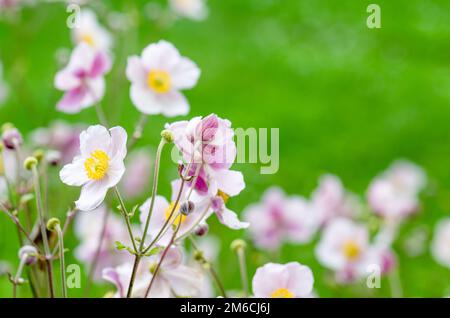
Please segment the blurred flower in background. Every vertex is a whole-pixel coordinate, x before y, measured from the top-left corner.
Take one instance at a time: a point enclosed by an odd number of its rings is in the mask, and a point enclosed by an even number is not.
[[[317,228],[317,223],[310,204],[307,200],[299,196],[286,196],[282,189],[273,186],[264,193],[261,203],[252,204],[244,210],[244,218],[251,224],[249,230],[256,246],[273,250],[279,248],[283,242],[300,243],[306,243],[310,241],[315,233]]]
[[[94,11],[87,9],[82,9],[77,20],[77,26],[72,29],[72,39],[75,44],[85,43],[95,49],[108,52],[112,47],[113,43],[113,39],[109,31],[98,22],[97,17]]]
[[[127,172],[124,176],[120,185],[124,197],[129,198],[134,198],[138,197],[143,194],[149,184],[150,176],[152,169],[153,164],[152,159],[153,158],[149,150],[143,149],[139,149],[134,151],[127,156],[126,163],[126,168]]]
[[[435,232],[431,247],[431,251],[432,255],[437,262],[443,266],[450,268],[450,218],[448,217],[439,221],[435,228]]]
[[[180,16],[195,20],[205,20],[208,15],[208,9],[206,5],[205,0],[169,0],[170,7],[174,12]]]

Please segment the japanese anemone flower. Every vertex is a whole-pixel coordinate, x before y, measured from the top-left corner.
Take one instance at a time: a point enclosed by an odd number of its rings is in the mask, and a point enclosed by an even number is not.
[[[77,209],[84,211],[90,211],[98,207],[103,201],[109,188],[114,187],[120,180],[125,171],[124,161],[127,151],[126,145],[127,139],[126,131],[121,127],[114,127],[109,130],[101,125],[91,126],[80,134],[80,154],[73,159],[72,163],[65,165],[60,172],[60,179],[66,184],[72,186],[82,186],[80,198],[75,202]]]
[[[157,43],[148,45],[143,51],[141,56],[129,56],[126,71],[126,75],[131,82],[130,97],[132,101],[139,111],[147,115],[154,114],[163,114],[164,116],[171,117],[179,115],[186,115],[189,111],[189,105],[187,100],[180,92],[180,90],[189,89],[195,86],[200,75],[200,71],[196,64],[187,58],[181,56],[177,49],[169,42],[161,40]]]
[[[188,18],[199,21],[203,20],[207,17],[208,13],[207,6],[206,8],[205,0],[170,0],[169,3],[172,10],[179,15]]]
[[[253,278],[252,282],[253,292],[255,297],[266,298],[289,298],[308,297],[311,293],[313,288],[314,280],[313,274],[310,268],[297,262],[289,262],[291,263],[284,264],[268,263],[263,266],[258,268]]]
[[[316,248],[316,255],[319,262],[326,267],[336,271],[346,271],[350,268],[355,269],[364,263],[369,249],[369,234],[366,227],[352,221],[352,220],[340,217],[332,220],[325,228],[321,238]]]
[[[76,113],[85,108],[92,106],[103,98],[105,87],[105,81],[103,76],[111,69],[111,61],[108,55],[104,52],[95,50],[85,43],[80,43],[74,50],[71,55],[68,65],[57,73],[55,77],[55,87],[60,90],[65,91],[64,95],[57,105],[57,110],[67,113]]]
[[[77,21],[77,26],[71,29],[73,42],[77,44],[81,43],[85,43],[93,48],[105,51],[110,51],[113,42],[111,35],[107,29],[105,28],[98,22],[97,17],[94,11],[87,9],[83,9],[79,14]]]

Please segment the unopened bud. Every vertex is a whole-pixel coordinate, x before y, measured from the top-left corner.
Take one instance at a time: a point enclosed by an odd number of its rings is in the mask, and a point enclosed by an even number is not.
[[[61,161],[61,153],[58,151],[52,150],[47,152],[46,159],[47,163],[52,166],[57,166]]]
[[[230,246],[232,251],[234,251],[236,252],[242,249],[245,249],[247,245],[245,241],[241,239],[237,239],[233,241]]]
[[[209,226],[205,223],[197,226],[194,231],[194,234],[198,236],[203,236],[207,234],[209,230]]]
[[[24,168],[27,170],[31,170],[36,164],[37,166],[38,161],[35,157],[27,157],[24,162]]]
[[[23,144],[23,140],[22,136],[18,130],[14,127],[7,129],[5,129],[2,135],[2,139],[4,144],[6,148],[11,149],[15,149],[19,146]]]
[[[194,211],[195,205],[192,201],[185,201],[185,202],[181,204],[180,209],[180,213],[181,213],[186,216],[190,214]]]
[[[163,130],[161,133],[161,137],[166,141],[164,142],[171,143],[174,141],[174,137],[173,133],[169,130]]]
[[[37,262],[37,256],[38,252],[37,250],[34,246],[28,245],[24,245],[26,246],[21,247],[19,251],[18,255],[20,259],[25,258],[25,264],[27,265],[31,265]]]
[[[33,157],[35,157],[40,163],[43,158],[44,158],[45,154],[44,150],[40,149],[38,149],[33,152]]]
[[[204,261],[204,255],[202,251],[197,250],[193,253],[195,254],[193,255],[195,260],[200,262]]]
[[[48,220],[47,224],[47,228],[48,230],[54,232],[52,231],[56,231],[58,225],[59,227],[60,223],[59,219],[55,218],[52,218]]]

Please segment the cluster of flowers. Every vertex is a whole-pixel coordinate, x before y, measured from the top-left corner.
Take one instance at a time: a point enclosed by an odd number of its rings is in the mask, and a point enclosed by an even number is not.
[[[75,47],[66,66],[55,75],[55,87],[65,93],[56,105],[60,112],[75,114],[89,107],[96,107],[101,125],[83,126],[69,126],[62,122],[55,122],[48,128],[37,129],[31,136],[33,144],[50,150],[31,153],[26,149],[21,133],[11,123],[3,126],[0,165],[0,208],[18,226],[20,239],[29,241],[19,251],[20,264],[15,276],[10,277],[14,290],[25,281],[21,278],[23,267],[41,262],[47,266],[35,266],[47,274],[49,295],[54,296],[52,263],[59,258],[63,296],[67,295],[65,286],[64,235],[71,221],[75,217],[75,231],[81,243],[75,250],[75,256],[89,267],[89,280],[112,282],[116,288],[111,297],[203,297],[212,295],[207,271],[216,283],[222,295],[227,296],[209,256],[198,241],[208,233],[208,220],[214,215],[222,225],[234,230],[248,229],[257,248],[277,250],[283,242],[302,244],[311,242],[318,231],[321,238],[316,246],[316,255],[319,262],[336,273],[336,279],[341,282],[352,282],[367,275],[367,266],[375,264],[386,274],[395,267],[396,261],[392,246],[400,223],[419,209],[419,193],[425,187],[426,177],[420,168],[406,161],[398,161],[372,182],[367,192],[368,207],[382,220],[377,233],[371,236],[359,199],[345,189],[337,176],[325,175],[309,200],[300,196],[288,196],[276,187],[267,190],[261,203],[250,205],[244,212],[244,222],[227,206],[228,200],[240,193],[246,187],[242,173],[231,169],[236,157],[236,148],[231,122],[214,114],[166,124],[152,164],[149,153],[141,150],[129,156],[142,128],[138,125],[131,139],[121,126],[109,127],[99,104],[106,92],[105,76],[113,66],[111,55],[112,37],[104,27],[99,24],[93,11],[84,10],[81,14],[81,26],[72,30]],[[195,87],[200,76],[200,70],[194,62],[180,54],[172,43],[161,41],[147,46],[141,54],[127,58],[126,76],[131,84],[130,99],[143,116],[161,114],[168,117],[188,114],[190,106],[182,91]],[[258,268],[253,278],[253,295],[257,297],[311,297],[315,278],[310,268],[298,262],[285,264],[268,263]],[[51,218],[40,188],[48,165],[64,165],[58,174],[65,185],[81,187],[81,192],[63,227],[56,218]],[[158,194],[158,180],[161,155],[167,144],[174,144],[180,154],[177,179],[171,181],[172,193],[170,200]],[[450,235],[450,220],[444,220],[438,227],[432,250],[438,262],[450,267],[450,251],[447,243]],[[201,1],[174,1],[170,3],[182,14],[198,19],[206,15]],[[245,242],[238,240],[232,245],[240,260],[244,296],[248,296],[245,262]],[[153,170],[152,192],[147,201],[129,209],[123,199],[140,196],[146,189],[152,166]],[[120,219],[108,206],[105,199],[109,190],[115,194],[119,203]],[[33,293],[43,292],[35,270],[29,272]],[[37,221],[31,224],[30,199],[36,198]],[[186,257],[189,246],[197,263],[189,262]],[[30,217],[29,224],[22,225],[22,214]],[[47,230],[56,233],[56,239],[49,239]],[[140,222],[133,222],[136,212]]]

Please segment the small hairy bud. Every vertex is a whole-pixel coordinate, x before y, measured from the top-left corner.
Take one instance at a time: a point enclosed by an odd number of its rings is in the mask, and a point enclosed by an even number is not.
[[[10,129],[14,128],[14,125],[12,123],[8,122],[6,123],[4,123],[1,128],[2,133]]]
[[[194,256],[193,254],[195,260],[200,262],[204,261],[204,256],[202,251],[197,250],[197,251],[194,252]]]
[[[22,136],[18,130],[14,127],[7,129],[3,131],[2,137],[3,143],[7,149],[15,149],[19,146],[23,144],[23,140]]]
[[[44,158],[45,154],[44,150],[40,149],[38,149],[33,152],[33,156],[39,161],[37,162],[42,162],[40,161]]]
[[[35,157],[27,157],[24,162],[24,168],[27,170],[31,170],[36,164],[37,166],[38,161]]]
[[[206,224],[202,224],[196,227],[194,231],[194,234],[198,236],[203,236],[207,234],[209,230],[209,226],[205,223]]]
[[[174,141],[174,137],[173,133],[169,130],[163,130],[161,133],[161,137],[168,143],[172,143]]]
[[[181,204],[180,209],[180,213],[187,216],[188,215],[192,213],[195,207],[195,204],[191,201],[185,201],[185,202]]]
[[[244,240],[240,239],[237,239],[233,241],[230,246],[232,251],[238,252],[240,249],[245,249],[247,244],[246,243]]]
[[[20,259],[25,258],[25,264],[27,265],[31,265],[37,262],[37,256],[38,252],[37,250],[34,246],[28,245],[24,245],[26,246],[21,247],[19,251],[18,255]]]
[[[56,231],[57,226],[61,225],[60,224],[60,222],[58,218],[52,218],[48,220],[47,224],[47,228],[48,230],[54,232],[52,231]]]

